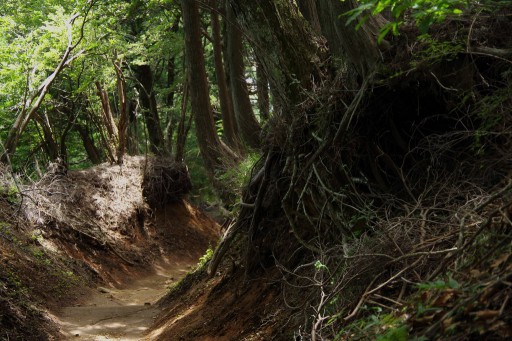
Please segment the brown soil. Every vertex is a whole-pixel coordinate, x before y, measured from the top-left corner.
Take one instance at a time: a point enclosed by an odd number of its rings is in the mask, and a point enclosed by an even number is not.
[[[18,248],[0,239],[0,261],[13,264],[6,269],[19,275],[24,286],[29,288],[28,294],[17,301],[9,300],[13,307],[6,314],[16,311],[26,302],[29,307],[34,301],[41,311],[46,310],[53,323],[40,314],[31,319],[11,319],[6,322],[12,330],[33,328],[34,332],[14,335],[23,340],[67,339],[86,340],[269,340],[284,337],[280,330],[287,324],[278,288],[274,284],[279,274],[268,274],[257,279],[248,279],[239,261],[243,251],[226,258],[214,278],[208,279],[203,268],[197,268],[198,261],[208,247],[214,247],[219,237],[220,225],[184,200],[173,199],[161,207],[149,207],[142,194],[145,159],[141,158],[127,158],[123,167],[104,164],[91,169],[60,174],[48,174],[31,189],[32,200],[26,201],[22,208],[28,218],[23,221],[24,230],[17,230],[19,234],[38,237],[21,239],[29,252],[44,255],[39,263],[22,252],[13,257],[9,257],[9,250]],[[58,276],[49,273],[49,268],[54,269]],[[183,279],[187,273],[197,269]]]
[[[290,317],[288,312],[284,309],[279,285],[277,285],[277,273],[268,272],[261,277],[250,279],[246,276],[244,269],[233,260],[225,262],[214,277],[209,279],[204,269],[198,271],[188,276],[182,288],[172,291],[160,301],[159,305],[163,308],[147,336],[147,340],[212,340],[224,341],[257,340],[282,340],[291,339],[286,327]]]
[[[7,327],[0,338],[28,340],[60,339],[109,340],[139,340],[161,310],[154,304],[182,277],[195,266],[208,247],[217,243],[220,227],[214,221],[184,200],[175,197],[159,209],[149,207],[142,195],[145,158],[127,158],[123,167],[104,164],[84,171],[74,171],[67,174],[49,174],[27,191],[32,196],[20,207],[7,208],[0,213],[10,212],[18,215],[16,223],[4,226],[0,234],[0,295],[8,294],[7,298],[0,297],[0,330]],[[44,309],[48,311],[53,324],[44,315]],[[3,221],[15,220],[2,214]],[[26,218],[19,216],[20,211],[24,213]]]
[[[155,267],[161,269],[150,275],[141,275],[119,289],[99,287],[86,298],[82,303],[62,308],[58,313],[56,317],[64,338],[71,338],[79,340],[140,340],[143,334],[154,321],[160,310],[155,304],[168,290],[170,286],[186,274],[193,265],[188,259],[184,262],[175,261],[171,263],[160,264]]]

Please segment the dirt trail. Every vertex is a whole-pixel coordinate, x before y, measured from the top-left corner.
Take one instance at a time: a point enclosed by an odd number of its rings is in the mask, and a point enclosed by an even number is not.
[[[80,304],[70,307],[65,307],[61,309],[56,318],[65,339],[82,340],[142,340],[144,333],[154,321],[160,310],[155,304],[168,290],[170,285],[178,281],[195,265],[188,261],[170,263],[156,267],[156,273],[134,279],[119,289],[100,287],[90,295]]]

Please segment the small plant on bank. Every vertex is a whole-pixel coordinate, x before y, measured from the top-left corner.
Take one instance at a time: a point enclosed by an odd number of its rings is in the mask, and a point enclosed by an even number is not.
[[[212,257],[213,257],[214,251],[210,246],[206,251],[204,255],[199,258],[199,263],[198,261],[197,269],[203,268]]]

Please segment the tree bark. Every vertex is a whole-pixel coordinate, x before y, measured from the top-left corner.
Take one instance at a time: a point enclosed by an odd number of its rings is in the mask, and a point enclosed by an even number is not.
[[[117,82],[118,94],[120,103],[120,107],[118,126],[118,135],[117,156],[116,154],[118,164],[122,164],[124,155],[125,154],[127,134],[128,120],[128,106],[126,94],[126,83],[125,78],[120,65],[118,61],[114,61],[114,66],[117,78]]]
[[[102,117],[103,125],[106,129],[107,133],[107,137],[105,138],[105,142],[108,154],[111,162],[115,162],[115,147],[117,143],[118,139],[118,134],[117,127],[114,120],[110,106],[108,95],[99,82],[95,82],[96,87],[98,91],[97,93],[100,99],[102,107]]]
[[[243,56],[244,49],[243,46],[242,33],[239,27],[236,23],[236,18],[232,8],[227,1],[226,11],[227,25],[227,55],[231,84],[231,91],[236,120],[240,134],[244,142],[252,148],[259,148],[260,144],[260,136],[261,128],[254,115],[245,78],[245,70]]]
[[[317,13],[310,16],[313,17],[318,16],[322,34],[326,37],[332,53],[336,56],[347,60],[348,64],[354,67],[358,75],[362,77],[368,76],[375,71],[376,66],[381,57],[377,40],[380,28],[385,24],[386,20],[380,15],[374,16],[370,16],[360,28],[356,30],[357,21],[347,25],[347,17],[341,15],[355,8],[357,4],[355,0],[347,0],[343,1],[335,0],[325,0],[321,1],[316,1],[316,7]],[[309,5],[310,11],[315,10]],[[310,14],[304,14],[306,18]],[[308,0],[302,2],[310,2]],[[315,25],[310,21],[313,26]]]
[[[39,114],[36,115],[34,120],[38,123],[42,130],[43,145],[50,160],[55,160],[59,155],[59,147],[54,137],[54,133],[53,132],[47,115],[45,114],[43,115]]]
[[[316,6],[316,0],[297,0],[297,3],[300,10],[305,19],[309,22],[313,29],[317,34],[321,34],[321,25]]]
[[[89,134],[89,130],[86,126],[78,125],[77,124],[76,128],[81,138],[86,152],[88,156],[88,157],[93,164],[97,164],[101,163],[101,159],[100,154]]]
[[[138,87],[140,103],[143,115],[144,116],[147,129],[150,146],[150,151],[156,155],[161,155],[164,153],[163,146],[163,132],[160,123],[155,94],[153,90],[153,76],[151,68],[149,65],[141,65],[136,67],[136,73],[137,81],[139,82]]]
[[[321,46],[311,28],[297,10],[296,6],[292,2],[285,0],[262,0],[258,1],[244,0],[229,0],[236,19],[244,29],[245,33],[249,38],[256,55],[266,73],[273,96],[274,106],[281,108],[284,114],[291,103],[300,103],[304,95],[304,90],[311,87],[311,79],[319,61],[318,54],[322,52]]]
[[[222,44],[221,31],[219,19],[217,1],[213,1],[213,9],[211,13],[211,20],[215,71],[219,93],[219,98],[221,109],[224,138],[229,147],[237,151],[241,150],[240,140],[237,123],[235,118],[233,105],[227,83],[226,73],[222,56]]]
[[[181,106],[180,119],[177,130],[176,144],[175,161],[180,162],[184,162],[185,146],[186,142],[185,125],[186,115],[189,93],[189,89],[188,82],[185,82],[183,89],[182,104]]]
[[[201,40],[201,32],[200,19],[197,0],[181,0],[185,37],[186,62],[188,79],[189,83],[191,104],[195,122],[196,134],[199,146],[205,167],[211,179],[215,185],[215,172],[224,168],[224,164],[223,159],[227,158],[234,159],[235,155],[217,136],[212,109],[209,99],[209,95],[207,79],[205,68],[204,52]]]
[[[270,113],[270,106],[269,91],[268,78],[261,62],[256,57],[256,69],[257,87],[258,105],[259,113],[262,119],[268,120]]]

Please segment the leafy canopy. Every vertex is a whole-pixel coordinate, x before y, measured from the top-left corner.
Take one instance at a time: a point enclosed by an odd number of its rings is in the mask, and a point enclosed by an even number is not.
[[[422,33],[425,33],[431,25],[443,21],[449,16],[454,16],[462,14],[464,9],[470,4],[471,0],[374,0],[358,0],[359,5],[354,9],[346,13],[348,17],[347,25],[359,18],[360,19],[357,25],[358,28],[365,22],[370,15],[376,15],[385,12],[389,14],[393,19],[382,28],[379,38],[379,42],[391,31],[394,35],[398,34],[398,29],[405,21],[413,19],[416,24]]]

